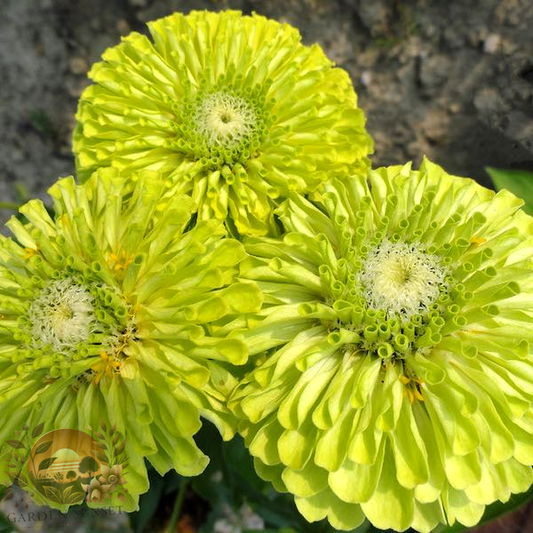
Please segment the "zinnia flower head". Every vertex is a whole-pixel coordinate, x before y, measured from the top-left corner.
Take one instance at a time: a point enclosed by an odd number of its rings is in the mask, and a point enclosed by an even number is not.
[[[89,75],[96,83],[87,88],[80,99],[74,143],[78,170],[82,179],[98,167],[111,166],[130,172],[143,168],[160,171],[176,181],[178,191],[192,196],[200,219],[230,217],[240,233],[263,234],[273,230],[272,203],[292,190],[304,193],[315,190],[331,173],[344,172],[352,164],[366,169],[373,142],[364,128],[365,120],[346,72],[333,66],[318,45],[302,46],[298,30],[258,15],[242,16],[237,10],[218,13],[194,11],[188,15],[176,14],[148,23],[153,40],[134,32],[103,54],[103,62],[94,65]]]
[[[142,173],[124,180],[115,169],[102,169],[81,187],[71,177],[60,180],[49,191],[55,203],[53,219],[40,201],[32,200],[20,209],[27,222],[13,218],[8,224],[18,242],[1,236],[0,247],[0,442],[6,442],[22,424],[46,423],[46,429],[97,427],[100,418],[111,424],[126,438],[128,497],[124,509],[136,508],[138,495],[149,487],[143,458],[147,458],[161,474],[172,468],[185,475],[198,475],[209,460],[196,446],[192,438],[200,427],[200,414],[213,421],[226,439],[232,436],[234,421],[223,403],[236,382],[230,371],[233,364],[243,364],[247,358],[247,348],[241,341],[224,339],[210,334],[210,325],[221,319],[259,309],[262,298],[254,284],[234,282],[238,264],[245,256],[242,244],[226,237],[223,223],[214,220],[201,222],[190,229],[191,198],[168,195],[169,184],[153,173]],[[104,468],[105,486],[120,482],[119,466],[112,466],[113,481]]]
[[[300,512],[310,521],[326,518],[336,529],[354,529],[366,516],[375,526],[402,531],[410,527],[426,533],[440,523],[474,525],[479,521],[486,505],[526,490],[533,481],[533,359],[529,345],[533,339],[533,319],[530,307],[533,300],[533,219],[519,209],[522,201],[505,191],[496,194],[467,179],[447,175],[442,169],[426,160],[417,172],[409,166],[385,168],[343,182],[332,180],[318,206],[296,195],[277,210],[287,232],[283,238],[249,237],[244,244],[253,257],[242,263],[242,277],[257,281],[265,294],[265,308],[244,326],[235,322],[232,335],[245,339],[256,353],[257,365],[233,393],[230,404],[242,419],[240,429],[255,460],[256,470],[279,490],[293,493]]]

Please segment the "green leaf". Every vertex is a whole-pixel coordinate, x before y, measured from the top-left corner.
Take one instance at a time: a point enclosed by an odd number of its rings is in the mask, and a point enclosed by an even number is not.
[[[5,441],[7,444],[13,448],[18,449],[25,449],[25,447],[23,443],[21,441],[12,439],[14,440],[9,440]]]
[[[7,474],[7,475],[10,479],[12,483],[15,483],[18,477],[18,472],[15,472],[9,471],[5,473]]]
[[[72,504],[81,503],[86,495],[84,492],[75,492],[71,494],[70,494],[66,501],[64,503],[71,505]]]
[[[2,485],[0,485],[0,503],[3,499],[9,500],[13,498],[13,494],[11,491],[11,487]]]
[[[109,464],[109,460],[107,456],[103,453],[97,453],[96,456],[99,460],[107,464]]]
[[[61,495],[58,489],[52,486],[43,486],[46,496],[46,498],[52,502],[61,503]]]
[[[47,451],[51,445],[53,441],[47,441],[40,444],[39,445],[36,449],[35,453],[36,455],[41,454]]]
[[[32,432],[32,438],[35,438],[39,436],[42,432],[44,428],[44,423],[45,422],[41,423],[34,428]]]
[[[66,501],[64,500],[69,497],[73,489],[73,488],[72,484],[71,486],[65,488],[62,494],[62,501]]]
[[[38,471],[44,470],[48,468],[56,461],[57,457],[49,457],[40,462],[39,466],[38,467]]]
[[[507,189],[520,198],[524,200],[525,204],[523,208],[528,215],[533,215],[533,172],[529,171],[496,169],[487,166],[486,170],[493,182],[497,190]]]
[[[115,453],[117,456],[121,454],[124,451],[126,442],[126,437],[119,445],[115,447]]]

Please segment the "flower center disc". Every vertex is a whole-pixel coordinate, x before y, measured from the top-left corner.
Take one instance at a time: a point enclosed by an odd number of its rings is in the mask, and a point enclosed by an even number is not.
[[[255,129],[257,119],[254,109],[243,98],[223,92],[216,92],[206,97],[197,108],[195,115],[195,121],[197,132],[206,139],[209,146],[218,145],[227,148],[232,148],[236,146],[247,137],[252,134]]]
[[[51,344],[57,352],[70,348],[88,339],[93,325],[96,321],[93,303],[94,298],[83,286],[75,284],[70,278],[53,282],[43,289],[41,293],[32,303],[28,313],[32,326],[32,337],[43,344]]]
[[[370,307],[374,309],[383,309],[390,315],[398,314],[406,318],[424,311],[439,297],[440,290],[439,286],[444,282],[445,272],[437,257],[423,252],[415,244],[393,243],[384,240],[379,246],[370,252],[364,262],[360,276],[360,280],[366,291],[366,297]]]

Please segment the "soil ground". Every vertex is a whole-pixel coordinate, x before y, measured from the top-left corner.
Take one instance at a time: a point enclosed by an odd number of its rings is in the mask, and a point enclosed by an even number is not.
[[[464,0],[457,2],[438,0],[198,0],[0,0],[0,201],[17,201],[16,183],[26,187],[31,197],[45,197],[44,192],[58,177],[73,173],[70,141],[77,99],[88,82],[85,73],[102,52],[132,30],[145,31],[144,22],[179,10],[236,8],[248,13],[255,11],[299,27],[306,43],[318,42],[339,65],[349,71],[368,119],[368,127],[376,142],[374,165],[398,164],[413,159],[417,165],[424,154],[457,175],[468,175],[488,185],[484,167],[533,168],[533,9],[532,0]]]

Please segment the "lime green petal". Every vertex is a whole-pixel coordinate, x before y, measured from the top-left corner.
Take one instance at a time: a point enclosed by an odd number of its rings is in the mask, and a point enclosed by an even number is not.
[[[422,438],[427,451],[428,460],[433,459],[429,465],[428,472],[429,477],[427,482],[419,484],[414,488],[414,493],[416,500],[422,503],[430,503],[435,501],[440,495],[445,482],[445,475],[436,436],[429,417],[424,407],[419,404],[415,404],[413,408],[413,412],[421,438]]]
[[[505,476],[506,486],[512,493],[518,493],[525,492],[530,487],[533,482],[533,470],[512,459],[505,463],[496,465],[496,468],[499,470],[500,474]]]
[[[171,183],[150,170],[123,176],[116,168],[102,168],[80,186],[71,177],[58,180],[49,191],[53,201],[53,217],[40,201],[33,200],[21,208],[25,221],[11,221],[16,240],[0,238],[0,436],[11,440],[24,424],[47,423],[46,430],[98,428],[101,420],[126,438],[128,495],[123,507],[130,512],[138,507],[139,495],[149,490],[145,462],[147,458],[161,474],[173,468],[183,475],[199,475],[209,462],[192,439],[201,426],[200,416],[213,420],[227,439],[235,433],[237,421],[225,403],[238,382],[236,367],[248,361],[248,349],[242,340],[217,334],[223,325],[260,310],[263,295],[254,282],[237,280],[239,264],[246,256],[243,245],[228,237],[220,220],[191,224],[193,201],[187,196],[177,196]],[[187,318],[191,313],[200,318],[193,323]]]
[[[407,401],[404,401],[402,407],[400,418],[397,425],[397,430],[391,436],[395,458],[396,470],[398,482],[405,488],[414,488],[427,482],[429,475],[429,458],[423,441],[413,416],[412,411]]]
[[[346,444],[349,440],[352,429],[353,410],[347,409],[331,428],[327,430],[316,444],[315,463],[329,471],[335,471],[341,466],[347,454],[347,446]]]
[[[445,523],[446,518],[444,512],[443,507],[440,501],[423,504],[415,501],[413,520],[411,527],[415,530],[421,533],[428,533],[434,529],[439,523]]]
[[[307,521],[312,522],[319,521],[327,517],[329,507],[327,503],[335,497],[330,495],[330,491],[326,490],[309,497],[296,497],[295,502],[299,512],[304,516]]]
[[[334,505],[331,505],[331,509],[328,515],[328,520],[333,527],[339,530],[353,530],[362,524],[365,519],[365,516],[361,509],[358,505],[352,505],[344,502],[336,501]]]
[[[328,486],[328,476],[327,471],[315,465],[312,461],[308,461],[306,465],[301,469],[297,470],[290,468],[285,468],[282,474],[282,478],[288,491],[299,497],[309,497],[322,491]]]
[[[184,387],[186,395],[193,405],[197,406],[199,414],[204,418],[212,422],[219,431],[224,440],[230,440],[235,434],[236,428],[238,421],[232,413],[226,411],[226,406],[225,401],[221,401],[215,388],[211,386],[205,387],[200,391],[195,388],[190,387]],[[213,372],[213,378],[217,373]]]
[[[318,189],[331,173],[347,173],[351,165],[364,171],[369,167],[368,156],[374,145],[365,128],[365,120],[346,72],[334,67],[317,45],[309,47],[301,44],[298,30],[258,15],[244,16],[235,11],[212,12],[192,11],[188,16],[179,13],[148,23],[151,39],[134,32],[103,54],[101,62],[94,65],[89,74],[95,84],[86,88],[80,100],[73,140],[78,172],[84,181],[97,167],[114,167],[130,174],[145,169],[160,172],[174,182],[177,193],[191,196],[199,219],[229,219],[240,234],[258,235],[277,232],[272,212],[278,199],[294,191],[305,193]]]
[[[125,449],[128,457],[127,486],[130,497],[129,509],[124,509],[130,512],[138,509],[138,503],[139,495],[147,492],[149,488],[148,474],[145,466],[144,459],[127,440]]]
[[[376,490],[383,466],[383,461],[386,445],[382,442],[379,453],[374,463],[370,465],[362,465],[349,460],[344,461],[343,465],[337,470],[329,473],[329,484],[332,490],[340,499],[349,503],[361,503],[369,500]]]
[[[533,300],[533,219],[519,210],[523,202],[507,192],[496,194],[467,178],[452,176],[426,158],[418,171],[409,164],[362,172],[354,165],[349,180],[339,174],[306,197],[294,193],[275,209],[283,230],[280,237],[251,237],[242,243],[251,257],[241,263],[240,279],[255,282],[264,294],[262,310],[240,320],[225,323],[221,331],[254,347],[248,371],[228,400],[252,454],[282,473],[287,489],[294,494],[300,512],[310,521],[327,518],[334,527],[346,528],[349,523],[338,514],[359,508],[374,526],[401,531],[411,527],[423,532],[458,521],[471,527],[479,520],[486,505],[507,499],[531,485],[533,406],[533,314],[529,309]],[[327,485],[316,483],[317,472],[327,472]]]
[[[450,387],[440,386],[428,387],[427,402],[427,406],[429,414],[432,419],[440,421],[449,443],[452,447],[453,453],[461,456],[473,452],[480,444],[480,440],[478,432],[474,424],[468,417],[458,416],[462,398],[459,394],[454,394],[454,390]]]
[[[281,435],[278,442],[278,451],[281,461],[292,469],[298,470],[302,469],[309,460],[313,452],[314,444],[315,446],[312,424],[308,421],[299,428],[294,430],[290,429],[286,429]]]
[[[484,505],[486,505],[498,499],[504,501],[508,500],[510,493],[509,488],[505,486],[505,476],[502,476],[502,471],[507,472],[506,466],[509,461],[496,465],[489,465],[484,468],[482,472],[482,477],[478,483],[465,489],[465,493],[471,501]]]
[[[287,492],[287,489],[282,478],[283,467],[279,465],[270,466],[263,463],[256,457],[254,460],[254,467],[257,473],[263,480],[271,482],[274,488],[279,492]]]
[[[161,448],[168,454],[171,459],[171,465],[185,476],[195,476],[201,473],[205,468],[209,462],[209,458],[202,453],[197,447],[192,438],[187,438],[175,437],[163,428],[153,428],[154,434]]]
[[[299,511],[308,521],[312,522],[320,520],[327,516],[328,520],[336,529],[343,530],[350,530],[355,528],[363,522],[364,516],[359,506],[345,503],[337,499],[331,491],[326,490],[308,498],[295,497],[295,502]]]
[[[286,398],[280,403],[278,417],[283,426],[292,429],[298,428],[305,420],[309,418],[318,399],[333,376],[337,371],[337,363],[331,358],[320,363],[312,367],[301,375],[302,377]]]
[[[533,454],[533,443],[530,438],[530,433],[524,430],[520,427],[516,425],[511,425],[510,429],[512,432],[514,440],[514,458],[520,463],[526,465],[530,464],[532,462]]]
[[[281,386],[276,388],[271,388],[267,391],[260,389],[256,389],[250,394],[246,396],[246,398],[241,405],[242,410],[251,421],[257,421],[272,412],[276,407],[276,405],[288,392],[285,386]]]
[[[485,509],[484,505],[478,504],[470,501],[464,492],[458,491],[450,486],[443,493],[443,505],[446,513],[447,519],[450,524],[453,524],[456,520],[465,526],[471,527],[478,523]]]
[[[402,488],[396,481],[394,460],[391,455],[390,448],[387,446],[384,453],[383,466],[377,487],[373,495],[365,502],[361,503],[361,507],[366,517],[377,527],[384,529],[389,528],[393,528],[399,531],[403,531],[409,527],[413,520],[414,506],[412,491]],[[383,512],[385,508],[388,512]]]
[[[247,435],[246,442],[249,447],[251,452],[255,457],[259,457],[264,464],[269,465],[276,465],[280,463],[280,455],[278,449],[278,442],[285,431],[275,417],[271,417],[270,421],[266,422],[258,428],[252,439]]]

